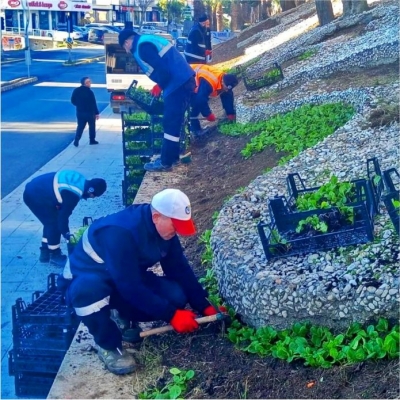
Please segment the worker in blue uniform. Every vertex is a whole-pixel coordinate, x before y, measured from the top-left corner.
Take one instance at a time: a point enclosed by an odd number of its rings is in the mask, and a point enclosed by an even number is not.
[[[207,64],[207,57],[211,57],[212,53],[211,48],[211,33],[209,29],[209,17],[205,14],[199,17],[198,21],[194,23],[189,33],[185,47],[184,54],[186,61],[190,64]]]
[[[95,198],[100,196],[106,191],[106,183],[104,179],[96,178],[88,180],[79,172],[68,170],[60,170],[60,171],[43,174],[35,178],[26,185],[23,195],[23,201],[43,225],[43,234],[39,261],[45,263],[49,263],[59,266],[64,266],[66,261],[66,256],[61,252],[60,245],[61,234],[68,241],[70,237],[69,226],[69,217],[81,199]]]
[[[73,306],[78,315],[94,337],[99,357],[105,364],[108,370],[116,374],[125,374],[135,371],[135,359],[122,346],[122,341],[138,341],[128,334],[130,323],[160,320],[170,323],[178,333],[190,333],[198,328],[194,312],[185,308],[187,302],[196,311],[204,315],[213,315],[218,312],[207,300],[207,294],[196,278],[184,254],[178,235],[193,235],[196,231],[191,216],[191,207],[188,197],[178,189],[166,189],[153,196],[151,203],[133,205],[121,211],[96,220],[87,229],[70,256],[64,269],[63,278],[70,281],[66,295],[67,302]],[[117,310],[121,319],[126,321],[123,325],[129,328],[121,330],[112,317],[111,310]],[[159,262],[165,276],[159,276],[147,270]]]
[[[165,38],[155,35],[141,35],[131,29],[125,29],[119,33],[119,43],[127,52],[132,54],[139,66],[148,77],[156,83],[151,92],[153,96],[159,97],[163,92],[164,108],[163,123],[164,135],[160,158],[143,166],[146,171],[170,171],[175,163],[179,162],[180,136],[184,121],[184,115],[189,106],[190,99],[195,87],[194,72],[176,48]]]

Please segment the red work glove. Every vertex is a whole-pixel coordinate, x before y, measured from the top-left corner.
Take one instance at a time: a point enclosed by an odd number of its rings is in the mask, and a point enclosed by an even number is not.
[[[218,311],[211,305],[204,309],[202,313],[205,316],[210,316],[215,315],[220,312],[224,313],[228,312],[227,311],[226,307],[222,306],[219,306],[219,311]]]
[[[192,332],[197,329],[199,325],[195,319],[196,315],[192,311],[186,310],[177,310],[174,315],[170,322],[173,328],[179,333],[187,333]]]
[[[216,120],[216,118],[214,114],[212,113],[206,117],[207,120],[211,122],[217,121]]]
[[[230,121],[235,121],[236,119],[236,115],[232,114],[233,115],[227,115],[227,119]]]
[[[151,93],[151,95],[155,97],[159,97],[160,96],[162,91],[161,87],[157,84],[152,88]]]
[[[212,56],[212,51],[210,50],[206,50],[205,53],[206,56]]]

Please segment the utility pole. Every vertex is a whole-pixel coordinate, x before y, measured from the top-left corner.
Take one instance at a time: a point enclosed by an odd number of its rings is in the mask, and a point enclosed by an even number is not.
[[[29,5],[28,0],[27,0],[22,4],[25,4],[24,10],[25,20],[25,62],[27,66],[27,72],[28,78],[30,78],[30,74],[31,56],[29,38],[28,30],[30,17]]]
[[[67,39],[68,55],[68,63],[70,64],[72,63],[71,54],[72,42],[73,42],[70,34],[72,29],[72,23],[71,19],[70,12],[68,12],[66,13],[67,19],[67,29],[68,35]]]

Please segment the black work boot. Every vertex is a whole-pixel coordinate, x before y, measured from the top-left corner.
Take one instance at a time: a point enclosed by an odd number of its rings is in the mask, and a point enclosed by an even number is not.
[[[52,250],[49,250],[50,259],[50,263],[53,265],[61,267],[64,267],[67,259],[67,256],[63,254],[62,253],[60,248]]]
[[[111,310],[111,319],[114,321],[121,332],[122,336],[122,340],[129,343],[136,343],[141,341],[140,332],[143,330],[139,326],[137,322],[132,322],[126,319],[122,318],[119,314],[117,310]]]
[[[39,261],[43,263],[48,263],[50,260],[50,252],[47,246],[42,245],[40,248],[40,254]]]
[[[126,374],[134,372],[136,368],[136,363],[134,358],[124,349],[107,350],[102,348],[96,344],[96,349],[99,357],[101,361],[103,361],[107,369],[111,372],[118,375]]]

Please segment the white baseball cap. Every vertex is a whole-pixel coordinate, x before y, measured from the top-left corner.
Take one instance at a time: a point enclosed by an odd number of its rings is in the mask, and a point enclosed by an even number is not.
[[[191,207],[189,199],[183,192],[177,189],[166,189],[153,196],[151,203],[152,207],[164,216],[171,218],[173,224],[177,234],[187,236],[194,235],[196,231],[191,215]]]

